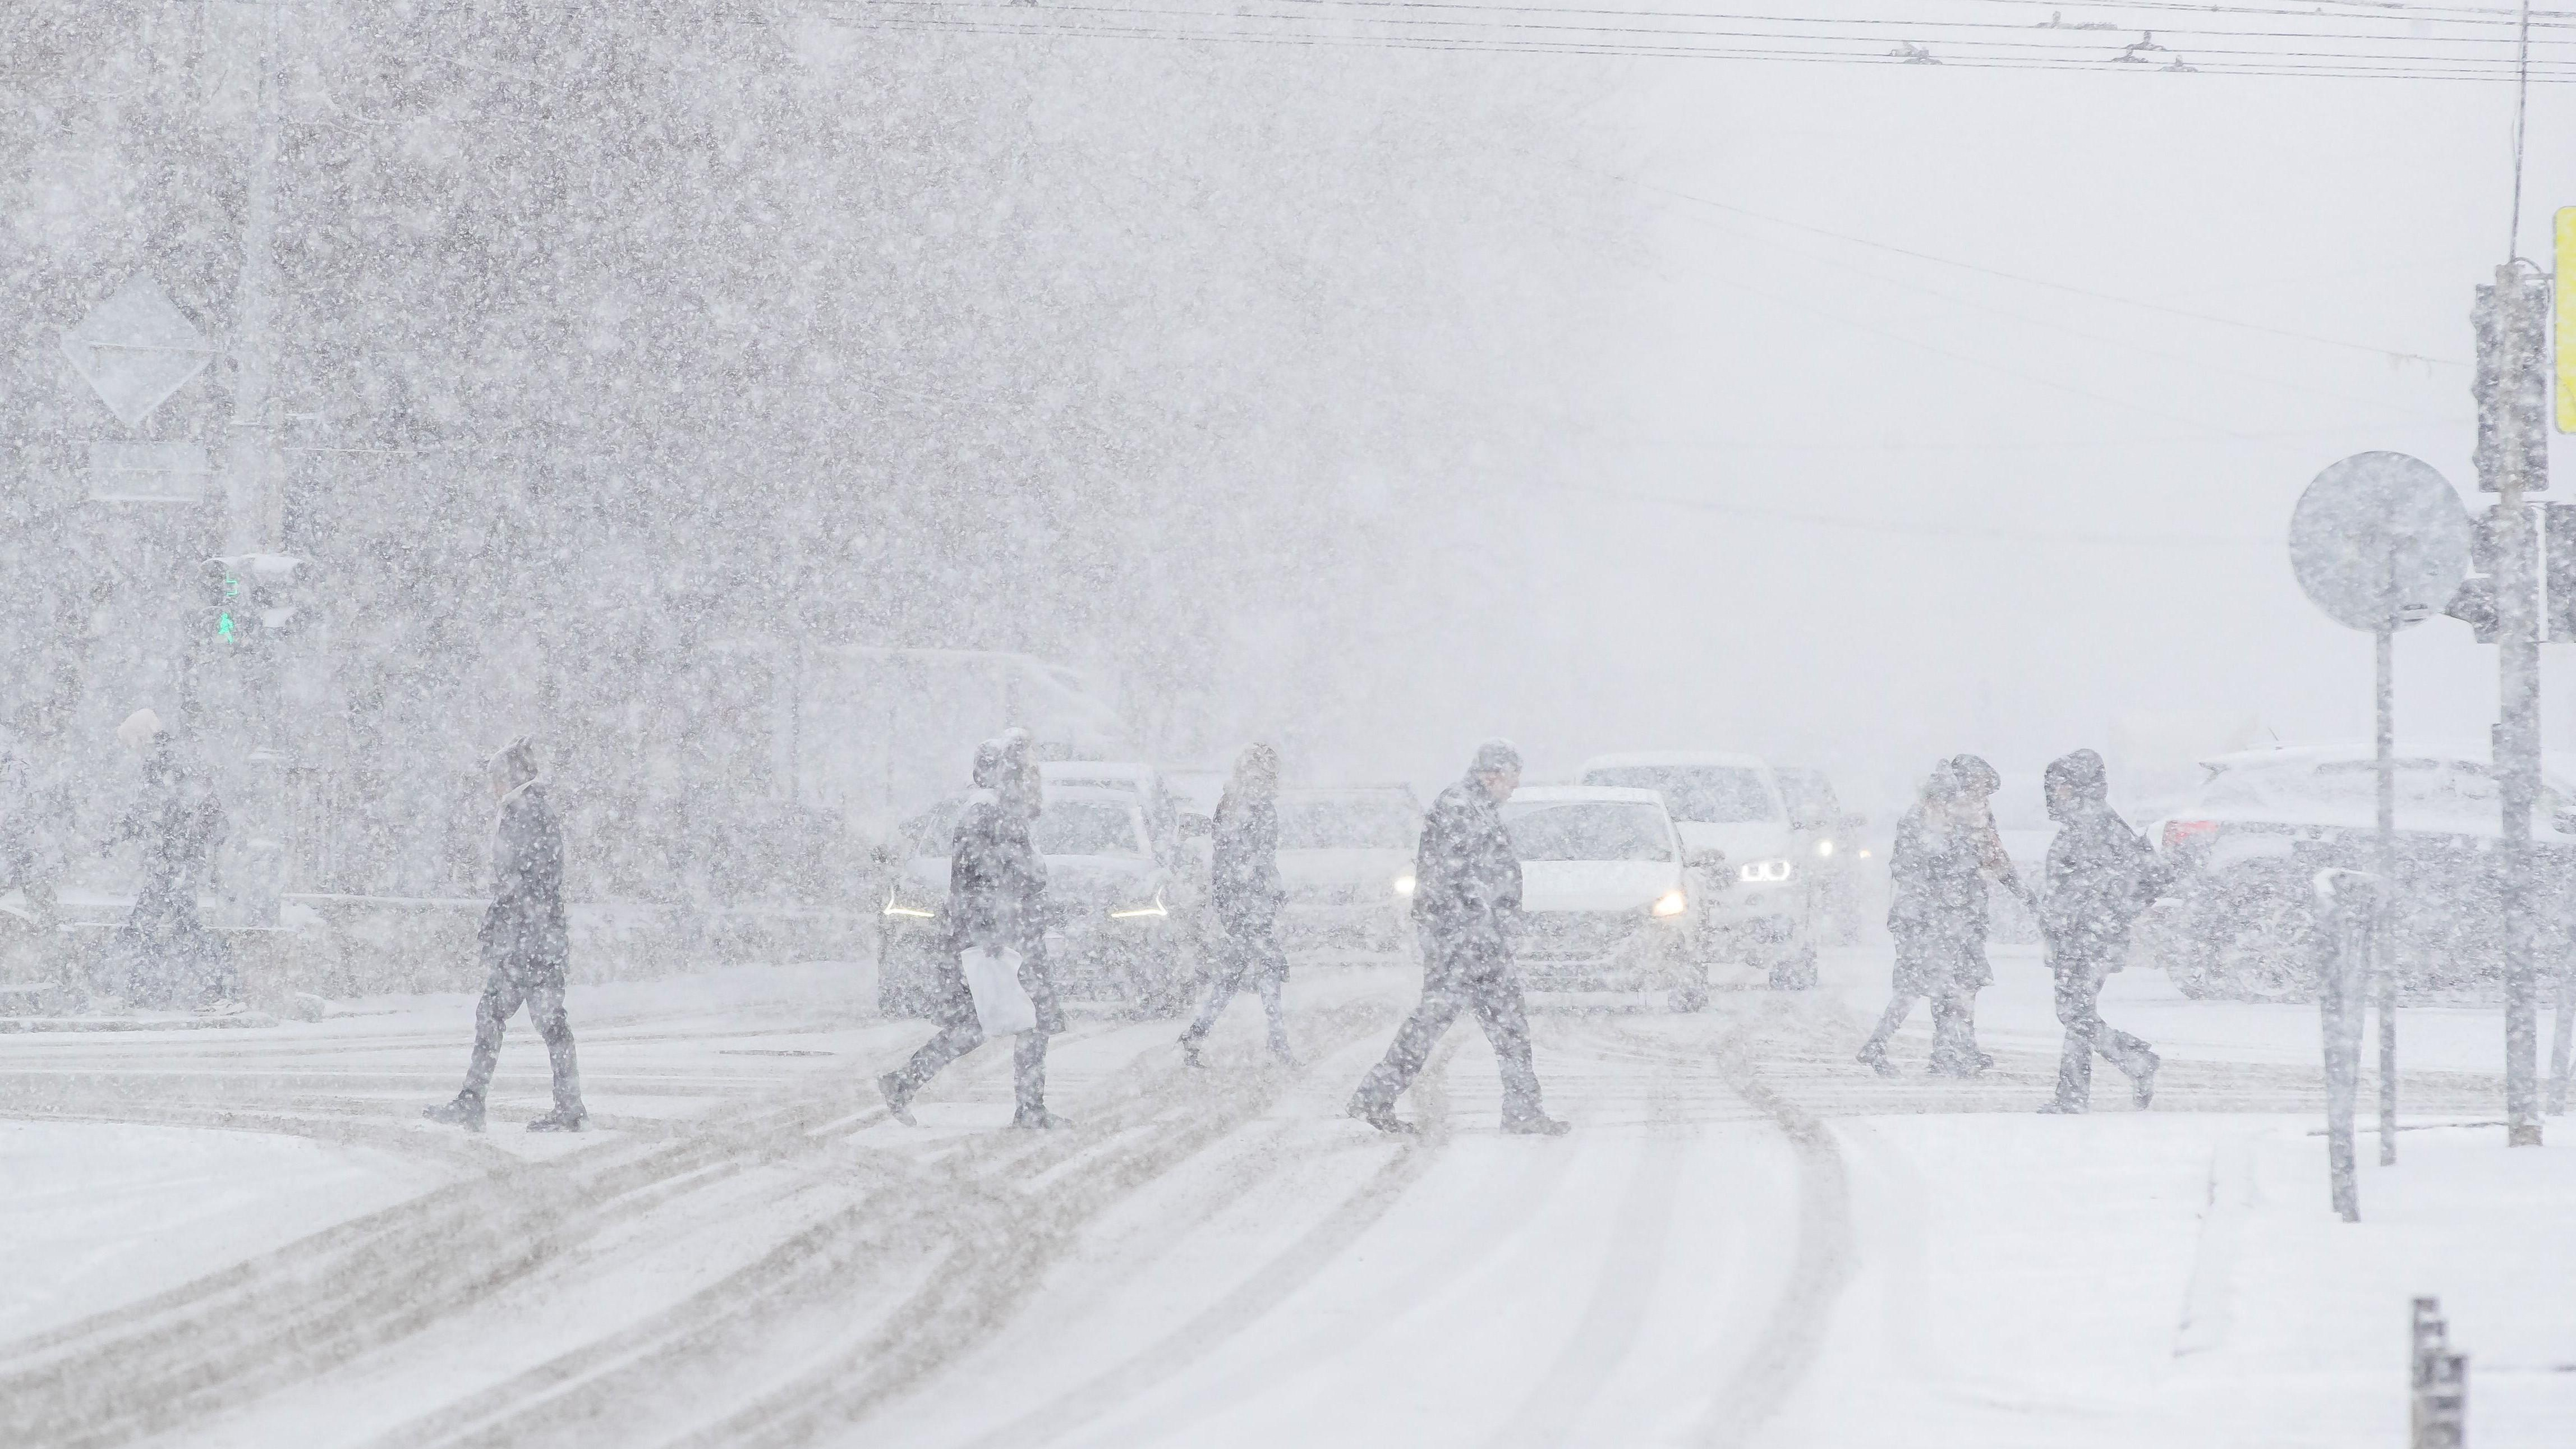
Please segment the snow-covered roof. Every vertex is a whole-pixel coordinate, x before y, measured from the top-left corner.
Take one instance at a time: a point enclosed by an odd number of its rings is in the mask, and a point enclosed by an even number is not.
[[[1770,768],[1760,757],[1747,754],[1710,751],[1643,751],[1598,755],[1585,760],[1577,772],[1584,773],[1594,769],[1649,766],[1724,766],[1766,771]]]
[[[1610,802],[1649,804],[1661,809],[1665,802],[1660,792],[1646,789],[1598,786],[1530,786],[1515,790],[1508,803]]]

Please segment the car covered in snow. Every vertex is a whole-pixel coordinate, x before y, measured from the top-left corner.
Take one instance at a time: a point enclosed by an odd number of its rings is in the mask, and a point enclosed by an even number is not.
[[[1056,984],[1066,999],[1114,1001],[1132,1015],[1174,1015],[1185,1008],[1195,988],[1195,953],[1171,906],[1176,874],[1157,854],[1145,804],[1134,791],[1086,786],[1049,786],[1029,834],[1047,872],[1047,943]],[[910,850],[880,908],[879,1007],[888,1016],[926,1015],[932,976],[944,947],[944,913],[953,833],[968,796],[961,793],[906,824]]]
[[[1819,768],[1779,767],[1773,773],[1792,827],[1793,858],[1805,869],[1818,920],[1839,944],[1852,944],[1863,933],[1862,874],[1868,850],[1861,840],[1866,818],[1846,811],[1829,776]]]
[[[1583,763],[1578,777],[1585,786],[1645,789],[1660,795],[1693,862],[1694,924],[1701,953],[1709,962],[1736,962],[1784,990],[1813,987],[1817,973],[1809,872],[1799,859],[1799,837],[1770,766],[1753,755],[1710,752],[1650,752],[1598,756]]]
[[[2325,867],[2377,870],[2376,765],[2371,747],[2315,746],[2248,751],[2205,760],[2208,779],[2187,804],[2150,826],[2150,838],[2175,872],[2176,886],[2141,933],[2144,946],[2188,996],[2283,1000],[2310,998],[2315,988],[2319,946],[2314,876]],[[2497,782],[2488,763],[2465,752],[2400,751],[2395,760],[2397,972],[2409,990],[2473,990],[2497,980],[2501,969],[2501,913],[2496,864],[2502,814]],[[2576,795],[2561,778],[2545,777],[2543,801],[2534,821],[2538,918],[2550,936],[2563,936],[2576,862]],[[2543,951],[2564,952],[2563,938]]]
[[[1410,915],[1414,860],[1424,822],[1419,801],[1408,786],[1286,789],[1277,796],[1278,862],[1286,897],[1278,918],[1279,939],[1285,949],[1341,948],[1383,953],[1410,953],[1416,937]]]
[[[1707,1002],[1708,980],[1689,875],[1693,864],[1715,864],[1713,851],[1694,861],[1658,793],[1654,790],[1578,786],[1521,788],[1499,810],[1523,871],[1522,932],[1514,953],[1523,986],[1536,991],[1646,993],[1662,996],[1675,1010],[1696,1011]]]

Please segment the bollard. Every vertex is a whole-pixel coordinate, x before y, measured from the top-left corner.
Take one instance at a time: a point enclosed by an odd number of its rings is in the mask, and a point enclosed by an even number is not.
[[[2341,869],[2319,870],[2313,883],[2321,914],[2317,961],[2327,1103],[2331,1204],[2345,1222],[2358,1222],[2354,1117],[2358,1092],[2361,1033],[2380,879],[2366,873]]]
[[[2412,1318],[2410,1449],[2464,1449],[2467,1408],[2467,1355],[2448,1348],[2447,1327],[2435,1298],[2414,1298]]]

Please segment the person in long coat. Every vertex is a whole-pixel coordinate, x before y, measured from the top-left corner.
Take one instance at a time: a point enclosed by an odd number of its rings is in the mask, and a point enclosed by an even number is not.
[[[527,1123],[531,1132],[578,1132],[586,1126],[575,1048],[565,1004],[569,958],[568,920],[563,899],[564,849],[560,821],[541,777],[532,743],[521,735],[488,760],[485,771],[498,802],[492,840],[494,895],[478,928],[478,950],[487,978],[477,1009],[475,1035],[464,1085],[456,1099],[423,1112],[430,1120],[483,1129],[485,1100],[508,1020],[524,1005],[547,1048],[554,1087],[552,1111]]]
[[[1046,870],[1030,839],[1028,824],[1042,809],[1042,788],[1026,731],[1013,730],[978,747],[972,778],[976,788],[954,830],[948,895],[942,921],[945,944],[934,969],[932,1014],[941,1029],[900,1068],[876,1079],[892,1116],[906,1125],[917,1125],[908,1105],[921,1088],[945,1066],[985,1041],[959,957],[966,948],[1020,953],[1019,981],[1036,1006],[1036,1025],[1014,1041],[1015,1129],[1053,1129],[1071,1125],[1045,1106],[1047,1040],[1066,1028],[1046,949]]]
[[[1280,765],[1275,747],[1255,742],[1241,753],[1214,815],[1211,908],[1217,927],[1206,999],[1179,1042],[1188,1065],[1200,1066],[1198,1047],[1247,977],[1257,992],[1266,1013],[1269,1049],[1282,1061],[1294,1061],[1285,1028],[1283,994],[1288,962],[1276,936],[1276,917],[1285,893],[1277,862],[1278,832],[1276,801]]]
[[[2039,917],[2055,982],[2055,1011],[2065,1030],[2056,1094],[2042,1112],[2079,1113],[2088,1110],[2092,1059],[2097,1053],[2129,1077],[2135,1104],[2142,1108],[2150,1104],[2159,1058],[2144,1040],[2109,1026],[2100,1016],[2099,999],[2107,974],[2121,969],[2134,923],[2169,881],[2162,861],[2107,803],[2107,773],[2100,755],[2079,749],[2051,763],[2043,779],[2048,812],[2061,828],[2050,844]]]
[[[134,904],[110,946],[110,992],[136,1004],[190,1003],[205,1011],[230,1012],[240,1010],[228,952],[203,926],[198,907],[199,887],[211,875],[214,852],[230,832],[228,816],[210,781],[151,710],[139,710],[119,726],[118,738],[144,758],[144,793],[114,826],[104,846],[110,849],[130,838],[142,842],[142,872]]]
[[[1417,1077],[1435,1044],[1462,1011],[1472,1011],[1490,1041],[1503,1082],[1503,1126],[1507,1132],[1556,1135],[1569,1126],[1544,1114],[1513,950],[1520,931],[1523,873],[1498,809],[1520,782],[1521,762],[1515,747],[1495,739],[1479,747],[1464,778],[1441,792],[1428,812],[1417,853],[1412,911],[1423,941],[1425,982],[1420,1003],[1352,1097],[1348,1113],[1387,1133],[1411,1133],[1414,1125],[1393,1116],[1393,1102]]]
[[[1966,894],[1973,888],[1982,907],[1982,887],[1977,878],[1972,847],[1956,824],[1953,807],[1960,788],[1957,777],[1945,760],[1918,786],[1917,801],[1898,820],[1890,855],[1891,902],[1886,924],[1895,943],[1890,998],[1879,1022],[1859,1052],[1858,1059],[1883,1075],[1896,1072],[1885,1048],[1919,1002],[1929,997],[1936,1001],[1936,1039],[1942,1032],[1939,998],[1958,974],[1955,953],[1956,922],[1968,905]]]

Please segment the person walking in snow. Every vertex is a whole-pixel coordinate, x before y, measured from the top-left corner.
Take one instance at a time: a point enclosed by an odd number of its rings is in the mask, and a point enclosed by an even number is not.
[[[508,1020],[524,1005],[547,1048],[553,1084],[553,1110],[527,1123],[530,1132],[579,1132],[586,1126],[575,1047],[565,1005],[569,959],[568,921],[563,900],[564,847],[561,826],[529,740],[520,735],[487,761],[486,774],[498,804],[492,838],[494,894],[478,930],[478,947],[487,980],[477,1008],[475,1035],[463,1089],[452,1101],[423,1111],[430,1120],[483,1130],[487,1095]]]
[[[1201,1065],[1198,1047],[1248,976],[1259,996],[1267,1018],[1269,1050],[1282,1061],[1294,1061],[1284,1025],[1283,992],[1288,963],[1276,936],[1276,916],[1285,893],[1277,862],[1278,830],[1276,803],[1279,775],[1278,753],[1269,743],[1253,743],[1241,753],[1214,815],[1211,909],[1218,927],[1206,999],[1179,1042],[1185,1059],[1192,1067]]]
[[[109,947],[110,992],[135,1004],[187,1003],[214,1015],[240,1012],[238,992],[225,946],[204,929],[197,906],[200,884],[211,875],[214,851],[228,835],[229,819],[211,784],[151,709],[138,710],[117,728],[118,739],[143,759],[144,793],[111,830],[102,851],[134,839],[142,844],[142,872],[133,907]]]
[[[2050,844],[2038,916],[2055,982],[2055,1009],[2065,1033],[2055,1097],[2041,1112],[2082,1113],[2089,1107],[2092,1056],[2098,1054],[2128,1076],[2137,1107],[2150,1105],[2159,1058],[2144,1040],[2110,1027],[2100,1016],[2099,1000],[2106,975],[2121,969],[2133,924],[2169,882],[2164,865],[2107,803],[2107,773],[2099,754],[2079,749],[2049,764],[2043,780],[2047,810],[2061,827]]]
[[[937,953],[931,1012],[942,1028],[900,1068],[876,1079],[890,1113],[905,1125],[917,1125],[908,1103],[938,1071],[985,1040],[959,956],[966,949],[1020,953],[1019,981],[1036,1006],[1036,1027],[1017,1035],[1014,1045],[1014,1128],[1039,1130],[1070,1126],[1045,1104],[1047,1038],[1065,1029],[1065,1020],[1051,979],[1045,939],[1045,868],[1030,839],[1029,824],[1042,810],[1042,788],[1027,731],[1015,729],[978,747],[973,770],[974,792],[954,829],[948,898],[943,908],[945,949]]]
[[[1348,1113],[1387,1133],[1411,1133],[1414,1125],[1392,1115],[1394,1101],[1417,1077],[1435,1044],[1462,1011],[1473,1011],[1492,1045],[1503,1083],[1503,1127],[1507,1132],[1550,1135],[1566,1133],[1569,1125],[1544,1115],[1513,949],[1520,927],[1523,873],[1498,808],[1516,789],[1522,772],[1519,754],[1507,741],[1490,740],[1478,748],[1464,777],[1440,793],[1427,814],[1417,853],[1412,911],[1422,938],[1425,980],[1421,1002],[1349,1101]]]
[[[1949,918],[1944,929],[1946,976],[1935,981],[1933,997],[1936,1043],[1930,1071],[1969,1077],[1992,1067],[1994,1059],[1976,1047],[1974,1028],[1975,996],[1994,979],[1986,948],[1990,925],[1988,880],[2036,911],[2036,899],[2011,862],[1992,812],[1991,799],[2001,789],[2001,776],[1980,756],[1962,753],[1946,762],[1956,787],[1948,809],[1959,845],[1970,861],[1971,878],[1952,883],[1938,896]]]

